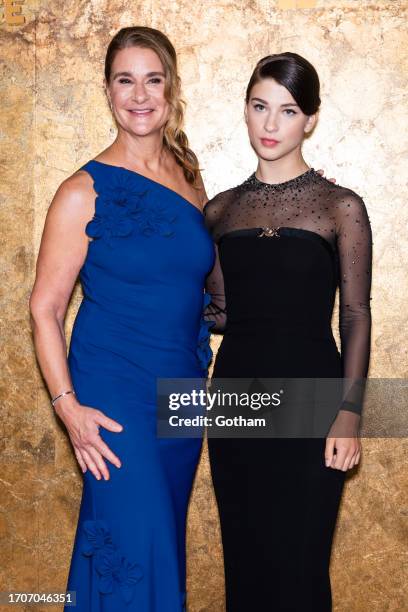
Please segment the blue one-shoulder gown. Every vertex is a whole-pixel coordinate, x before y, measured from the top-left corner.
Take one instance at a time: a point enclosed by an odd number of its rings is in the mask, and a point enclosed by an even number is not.
[[[74,389],[81,404],[97,408],[123,425],[123,431],[114,434],[101,426],[100,435],[122,462],[119,469],[106,460],[111,479],[98,481],[88,468],[84,475],[84,485],[67,586],[67,590],[76,591],[77,612],[179,612],[185,609],[185,526],[188,502],[202,443],[201,438],[161,438],[156,436],[156,378],[196,378],[205,376],[210,355],[208,326],[203,319],[205,277],[213,266],[214,248],[200,211],[181,195],[155,181],[127,169],[93,160],[81,167],[92,176],[96,193],[95,214],[86,227],[86,234],[92,238],[80,276],[84,294],[74,325],[68,358]]]

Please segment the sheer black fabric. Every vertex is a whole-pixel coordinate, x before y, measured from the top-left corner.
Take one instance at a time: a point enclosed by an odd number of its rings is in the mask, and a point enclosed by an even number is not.
[[[218,247],[216,243],[215,248],[215,264],[210,274],[207,278],[206,285],[206,290],[211,296],[211,302],[205,310],[204,319],[214,323],[210,331],[220,333],[225,330],[226,320],[226,306],[224,280],[219,258]]]
[[[245,306],[241,301],[239,314],[235,307],[239,269],[234,278],[224,278],[227,271],[223,269],[222,252],[223,241],[228,238],[253,235],[268,241],[290,236],[318,241],[330,255],[334,264],[334,294],[338,286],[340,291],[339,326],[341,342],[341,356],[342,376],[346,380],[342,408],[359,414],[369,364],[371,325],[370,297],[371,283],[372,237],[369,219],[363,199],[354,191],[330,182],[312,168],[301,175],[284,183],[270,184],[262,182],[253,174],[240,185],[218,194],[205,205],[204,212],[207,226],[217,246],[217,261],[207,280],[207,290],[213,299],[206,312],[206,319],[215,321],[212,331],[234,334],[251,319],[252,329],[257,319],[264,330],[270,327],[290,328],[302,334],[315,332],[321,323],[316,319],[308,332],[306,319],[302,318],[301,310],[308,307],[308,303],[285,303],[285,296],[279,295],[281,307],[284,312],[278,321],[274,310],[268,304],[263,307],[254,295],[256,284],[240,287],[241,295],[246,294]],[[274,251],[275,255],[267,263],[271,270],[285,264],[278,252]],[[257,276],[256,267],[261,263],[253,258],[247,265],[254,266],[253,273]],[[327,311],[330,319],[333,295],[329,295]],[[313,313],[308,312],[309,319],[313,319]],[[268,283],[267,272],[263,283]]]

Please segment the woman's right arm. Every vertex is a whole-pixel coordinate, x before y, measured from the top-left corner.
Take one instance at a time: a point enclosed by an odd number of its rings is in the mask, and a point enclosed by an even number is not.
[[[206,292],[210,294],[211,300],[204,312],[204,319],[213,323],[211,330],[212,333],[223,333],[225,330],[227,319],[226,302],[225,295],[224,280],[221,265],[219,259],[218,247],[215,243],[215,262],[212,270],[207,277],[206,282]]]
[[[67,349],[64,328],[64,321],[69,300],[79,272],[86,258],[89,239],[85,232],[86,223],[93,217],[95,197],[91,178],[85,171],[79,171],[64,181],[57,190],[47,213],[36,268],[36,277],[29,301],[32,330],[37,358],[51,397],[55,397],[66,390],[73,389],[67,358]],[[99,425],[116,432],[122,431],[122,426],[105,415],[100,410],[81,405],[72,393],[58,399],[55,404],[55,410],[65,425],[73,445],[75,454],[84,473],[88,467],[98,480],[102,477],[109,480],[109,474],[103,456],[120,468],[120,460],[109,448],[99,435]]]
[[[218,245],[214,241],[215,258],[213,268],[206,278],[205,288],[206,292],[211,296],[211,301],[205,309],[204,314],[204,319],[208,322],[212,322],[211,333],[224,333],[226,326],[227,318],[224,279],[219,257]],[[221,193],[210,201],[205,197],[203,209],[205,224],[210,234],[213,236],[219,219],[220,212],[223,208],[223,198]]]

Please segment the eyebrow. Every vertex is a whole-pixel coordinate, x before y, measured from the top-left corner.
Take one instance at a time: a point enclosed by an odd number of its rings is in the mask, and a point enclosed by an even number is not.
[[[125,71],[121,72],[119,72],[115,73],[113,77],[114,79],[120,76],[132,77],[133,76],[131,72]],[[145,75],[147,77],[160,76],[165,77],[165,75],[163,72],[157,71],[153,71],[155,72],[150,72]]]
[[[268,105],[268,102],[262,99],[254,97],[254,98],[251,99],[251,101],[257,101],[265,105]],[[298,104],[294,103],[284,103],[286,104],[282,104],[279,106],[283,107],[298,106]]]

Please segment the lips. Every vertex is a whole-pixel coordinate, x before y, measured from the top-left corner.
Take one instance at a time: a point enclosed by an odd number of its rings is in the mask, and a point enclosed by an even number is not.
[[[153,112],[153,109],[129,109],[129,112],[135,115],[140,116],[145,116]]]
[[[277,145],[281,141],[274,140],[276,139],[271,139],[261,138],[261,141],[264,146],[269,147],[273,147]]]

